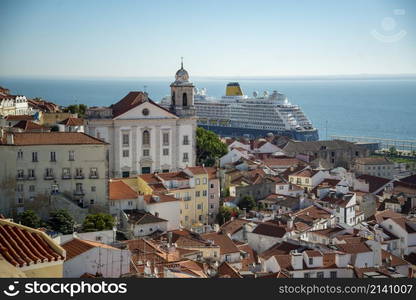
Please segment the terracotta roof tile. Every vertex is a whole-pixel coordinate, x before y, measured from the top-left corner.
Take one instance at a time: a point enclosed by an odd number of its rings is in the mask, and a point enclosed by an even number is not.
[[[42,232],[35,230],[31,230],[28,228],[8,221],[4,219],[0,219],[0,254],[11,264],[17,267],[21,267],[44,262],[49,262],[63,260],[64,257],[53,249],[49,242],[45,238]]]
[[[153,101],[149,98],[148,98],[146,94],[140,91],[134,91],[130,92],[123,98],[118,102],[112,105],[111,107],[113,111],[113,118],[115,118],[136,107],[143,103],[148,102],[170,113],[174,116],[173,114],[166,109],[161,106]]]
[[[240,219],[233,219],[235,220],[230,220],[223,224],[220,228],[221,231],[227,234],[233,234],[236,232],[237,232],[243,228],[244,224],[249,223],[249,221],[248,220]]]
[[[30,120],[22,120],[13,126],[13,128],[18,128],[22,129],[26,131],[37,130],[46,130],[48,129]]]
[[[392,162],[384,157],[360,157],[362,158],[357,158],[355,159],[355,163],[359,164],[372,165],[390,165],[395,164]]]
[[[211,240],[217,245],[220,247],[220,254],[225,254],[239,252],[239,250],[235,244],[233,242],[228,236],[229,235],[218,233],[208,233],[200,236],[206,240]]]
[[[178,199],[172,196],[167,195],[160,193],[155,193],[152,195],[145,195],[144,198],[147,204],[152,204],[169,202],[178,201],[183,201],[180,199]]]
[[[5,120],[9,121],[13,121],[28,120],[34,120],[34,116],[32,115],[7,115],[5,118]]]
[[[234,268],[229,264],[227,262],[223,262],[218,268],[218,277],[223,278],[242,278],[242,277],[235,268]]]
[[[278,226],[273,224],[261,223],[257,225],[257,227],[251,232],[253,233],[261,235],[269,236],[273,237],[282,238],[286,233],[286,227],[282,226]]]
[[[66,251],[67,255],[65,260],[69,260],[93,248],[97,247],[111,249],[118,250],[118,249],[108,245],[96,242],[89,241],[76,238],[73,238],[73,239],[63,244],[62,246]]]
[[[84,125],[84,120],[80,118],[68,118],[58,123],[61,124],[62,124],[66,126],[79,126]]]
[[[132,199],[136,199],[138,195],[137,194],[131,187],[124,182],[120,180],[121,181],[115,181],[111,180],[110,182],[109,180],[109,200],[121,200]]]
[[[343,252],[352,254],[361,253],[372,252],[372,250],[364,243],[349,243],[345,244],[337,244],[336,246],[339,250]]]
[[[367,175],[362,175],[356,178],[364,181],[369,184],[369,192],[372,193],[376,191],[384,186],[392,180],[375,176]]]
[[[262,258],[267,259],[273,256],[277,255],[288,254],[293,250],[295,250],[301,248],[302,246],[283,241],[283,242],[274,245],[265,251],[258,255]]]
[[[78,145],[87,144],[106,144],[106,143],[96,138],[90,136],[84,133],[72,132],[24,132],[20,133],[13,133],[14,137],[14,145],[26,146],[27,145],[71,145],[80,144]]]

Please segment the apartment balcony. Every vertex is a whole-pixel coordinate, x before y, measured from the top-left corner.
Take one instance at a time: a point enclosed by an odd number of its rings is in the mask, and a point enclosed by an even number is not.
[[[88,177],[91,179],[99,179],[99,178],[98,174],[93,174],[95,175],[92,174]]]
[[[64,180],[72,179],[72,176],[69,174],[63,174],[62,177],[63,181]]]
[[[55,178],[55,176],[53,175],[45,175],[44,178],[44,180],[54,180]]]
[[[36,180],[36,176],[28,176],[27,179],[28,180],[32,181]]]
[[[78,189],[80,190],[74,190],[73,194],[76,196],[84,196],[85,194],[84,190],[82,189]]]
[[[27,177],[23,175],[21,176],[17,175],[16,178],[16,180],[25,180],[26,178]]]
[[[79,175],[75,175],[74,178],[77,179],[85,179],[85,176],[82,174],[77,174]]]

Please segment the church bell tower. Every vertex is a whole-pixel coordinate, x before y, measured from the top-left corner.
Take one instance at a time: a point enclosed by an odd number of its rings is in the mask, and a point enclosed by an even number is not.
[[[187,71],[183,67],[183,58],[181,58],[181,67],[176,73],[175,77],[175,81],[170,85],[171,89],[171,102],[170,111],[180,117],[191,117],[195,115],[194,98],[194,87],[193,83],[189,81],[189,75]]]

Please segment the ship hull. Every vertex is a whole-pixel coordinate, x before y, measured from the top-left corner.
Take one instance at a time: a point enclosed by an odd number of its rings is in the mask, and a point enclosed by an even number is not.
[[[268,133],[272,133],[276,135],[286,136],[292,139],[302,141],[315,141],[319,140],[319,135],[317,129],[305,131],[286,130],[284,131],[275,131],[268,129],[256,129],[233,127],[227,127],[211,125],[202,124],[198,124],[198,126],[203,128],[214,132],[219,135],[223,137],[245,137],[254,138],[265,137]]]

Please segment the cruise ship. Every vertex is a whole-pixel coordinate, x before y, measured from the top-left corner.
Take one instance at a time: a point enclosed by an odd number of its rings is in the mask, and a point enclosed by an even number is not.
[[[211,130],[222,136],[231,137],[241,137],[243,136],[251,138],[265,136],[270,133],[287,136],[293,139],[303,141],[315,141],[319,139],[318,130],[314,128],[311,122],[305,115],[298,105],[291,104],[284,94],[274,91],[270,94],[266,91],[261,95],[254,91],[252,97],[243,94],[243,92],[238,82],[229,82],[226,87],[226,95],[220,98],[208,97],[205,89],[199,90],[195,89],[194,103],[198,120],[198,126]],[[162,105],[168,105],[169,99],[165,98],[162,101]]]

